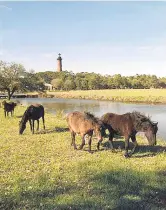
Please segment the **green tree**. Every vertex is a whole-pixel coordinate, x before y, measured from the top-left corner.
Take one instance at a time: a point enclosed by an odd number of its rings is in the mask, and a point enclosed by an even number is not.
[[[1,61],[0,62],[0,90],[5,91],[7,91],[8,95],[8,99],[10,100],[15,91],[19,89],[21,82],[21,76],[24,76],[25,72],[25,68],[20,64],[13,63],[9,63]]]
[[[44,81],[39,75],[32,72],[33,73],[26,72],[24,77],[20,79],[21,84],[20,85],[20,90],[23,91],[43,91],[45,89],[44,82]]]
[[[51,82],[51,83],[55,89],[59,90],[62,89],[63,85],[63,80],[59,78],[55,79],[54,78]]]
[[[73,81],[69,79],[67,79],[64,84],[64,89],[66,90],[70,90],[75,89],[75,85],[74,81]]]

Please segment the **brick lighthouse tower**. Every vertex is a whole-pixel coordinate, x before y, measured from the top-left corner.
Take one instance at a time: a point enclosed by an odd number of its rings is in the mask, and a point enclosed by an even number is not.
[[[58,55],[60,56],[57,58],[57,71],[60,72],[62,71],[62,60],[60,52]]]

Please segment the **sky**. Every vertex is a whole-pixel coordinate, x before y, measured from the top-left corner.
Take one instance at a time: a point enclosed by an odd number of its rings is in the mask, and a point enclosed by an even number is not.
[[[75,73],[80,72],[92,72],[111,75],[118,74],[125,76],[140,74],[153,74],[159,77],[166,76],[166,2],[142,2],[144,1],[136,2],[129,1],[127,2],[100,1],[92,2],[66,2],[32,2],[0,2],[0,60],[19,63],[23,64],[27,70],[34,69],[36,72],[49,70],[50,71],[56,71],[57,67],[57,61],[58,53],[61,53],[63,65],[63,70],[72,71]]]

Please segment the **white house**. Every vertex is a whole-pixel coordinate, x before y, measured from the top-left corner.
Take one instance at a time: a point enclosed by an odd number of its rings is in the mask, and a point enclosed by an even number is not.
[[[51,90],[49,91],[53,90],[53,86],[51,84],[45,83],[44,86],[45,84],[45,89],[47,90]]]

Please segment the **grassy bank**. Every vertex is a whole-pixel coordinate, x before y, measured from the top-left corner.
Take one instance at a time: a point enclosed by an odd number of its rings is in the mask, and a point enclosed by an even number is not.
[[[165,195],[166,193],[166,156],[164,150],[166,146],[164,142],[158,140],[158,145],[152,148],[147,145],[147,139],[141,139],[138,140],[140,146],[138,152],[128,159],[124,158],[118,146],[124,146],[124,141],[121,139],[115,141],[116,152],[114,153],[107,149],[108,144],[107,139],[104,140],[100,151],[95,151],[97,142],[94,138],[92,144],[93,154],[87,153],[87,144],[83,151],[74,151],[70,144],[70,135],[68,131],[66,122],[59,113],[55,116],[46,113],[46,133],[42,129],[42,123],[40,122],[41,131],[39,133],[32,135],[28,125],[23,135],[18,136],[18,123],[22,114],[26,108],[17,106],[15,112],[14,118],[4,118],[2,108],[0,110],[0,137],[0,199],[0,209],[60,209],[65,210],[70,209],[74,210],[97,209],[103,210],[108,209],[165,209],[166,201]],[[77,135],[77,145],[81,142],[80,137]]]
[[[96,90],[76,91],[56,92],[48,92],[48,95],[52,95],[56,97],[63,98],[71,98],[90,99],[94,99],[105,100],[123,102],[130,102],[149,103],[166,103],[166,89],[115,89],[111,90]]]

